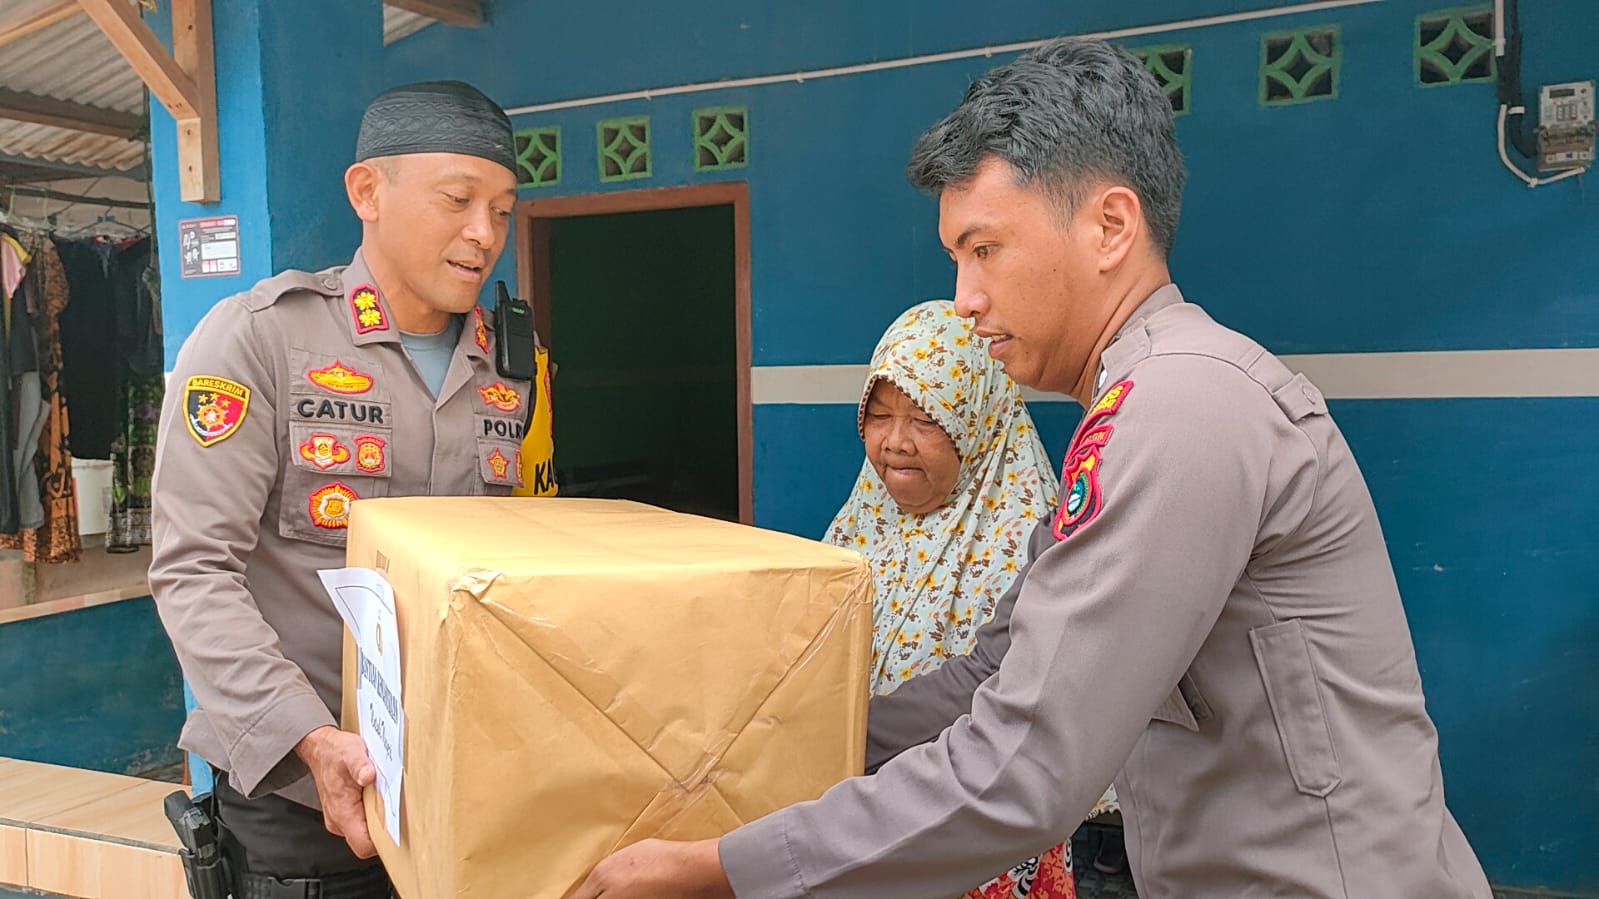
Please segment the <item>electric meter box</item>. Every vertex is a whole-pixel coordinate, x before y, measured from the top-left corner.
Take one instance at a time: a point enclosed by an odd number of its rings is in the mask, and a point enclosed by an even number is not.
[[[1545,85],[1540,92],[1540,106],[1538,130],[1538,166],[1541,171],[1556,171],[1586,168],[1595,162],[1595,138],[1599,131],[1595,123],[1595,81],[1587,81]]]

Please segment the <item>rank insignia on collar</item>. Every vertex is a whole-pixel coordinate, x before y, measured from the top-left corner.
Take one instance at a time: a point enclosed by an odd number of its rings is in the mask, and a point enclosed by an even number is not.
[[[249,388],[229,379],[211,376],[196,376],[188,379],[185,392],[185,406],[188,429],[202,447],[210,447],[234,434],[245,419],[251,392]]]
[[[481,307],[474,306],[474,340],[478,348],[485,353],[489,353],[489,346],[486,326]]]
[[[349,295],[349,300],[357,334],[364,334],[375,331],[387,330],[389,326],[383,307],[375,289],[369,285],[363,285],[353,290]]]
[[[325,367],[307,371],[306,376],[313,384],[336,393],[351,395],[364,393],[371,389],[375,380],[368,375],[342,365],[338,360]]]
[[[318,433],[310,436],[299,448],[299,455],[319,469],[326,470],[349,461],[351,457],[349,449],[338,441],[333,434]]]
[[[1068,452],[1062,472],[1063,497],[1053,521],[1053,532],[1057,539],[1064,540],[1097,516],[1103,505],[1099,476],[1103,453],[1114,428],[1108,421],[1118,410],[1133,387],[1133,382],[1127,379],[1111,387],[1086,415]]]
[[[309,513],[312,523],[319,528],[334,530],[347,528],[352,504],[360,498],[353,490],[341,482],[334,482],[314,491],[309,498]]]
[[[355,438],[356,452],[356,467],[362,472],[372,474],[380,473],[386,469],[386,442],[381,438],[370,435],[360,435]]]
[[[479,387],[478,391],[484,403],[489,406],[502,412],[511,413],[520,409],[522,405],[522,400],[519,392],[501,381],[485,387]]]

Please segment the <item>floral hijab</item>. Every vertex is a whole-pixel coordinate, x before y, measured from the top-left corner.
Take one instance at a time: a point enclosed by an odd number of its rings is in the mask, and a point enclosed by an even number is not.
[[[1060,488],[1019,390],[948,301],[928,301],[912,308],[895,320],[874,351],[856,420],[863,436],[864,407],[877,381],[885,378],[907,394],[950,437],[962,460],[956,488],[941,507],[921,516],[902,514],[868,459],[863,465],[854,489],[829,528],[826,541],[860,551],[872,564],[875,592],[872,688],[877,693],[889,692],[901,682],[970,651],[978,628],[991,617],[997,601],[1020,572],[1033,526],[1053,513]]]

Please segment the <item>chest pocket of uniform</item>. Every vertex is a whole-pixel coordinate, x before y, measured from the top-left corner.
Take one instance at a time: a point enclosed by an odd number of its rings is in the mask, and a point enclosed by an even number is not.
[[[1341,769],[1334,747],[1311,650],[1300,621],[1296,619],[1250,630],[1250,639],[1263,680],[1267,698],[1285,754],[1288,767],[1299,791],[1310,796],[1325,797],[1341,783]]]
[[[298,348],[291,350],[291,363],[306,374],[292,385],[287,409],[288,427],[285,444],[281,449],[286,455],[280,505],[279,531],[283,537],[339,547],[345,544],[351,505],[358,500],[388,496],[392,467],[392,406],[387,392],[373,374]]]
[[[527,382],[482,381],[475,386],[479,410],[473,418],[478,463],[485,494],[503,495],[524,484],[522,445],[529,416],[527,403],[536,400],[528,396]]]
[[[496,436],[479,436],[476,442],[480,474],[489,494],[501,494],[524,483],[523,462],[520,439],[507,439]],[[522,434],[520,422],[515,422],[516,426],[514,433]],[[488,416],[479,416],[480,427],[488,420]]]

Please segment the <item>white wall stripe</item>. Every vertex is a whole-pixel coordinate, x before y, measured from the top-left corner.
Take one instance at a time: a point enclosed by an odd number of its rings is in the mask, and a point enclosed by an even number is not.
[[[636,100],[651,100],[659,97],[804,81],[874,72],[1024,51],[1043,44],[1047,38],[845,66],[699,83],[684,84],[525,105],[507,109],[508,115],[515,116]],[[1254,10],[1083,34],[1078,37],[1114,40],[1280,17],[1309,12],[1321,12],[1379,2],[1383,0],[1317,0]]]
[[[1290,355],[1280,357],[1292,369],[1304,373],[1332,400],[1575,397],[1599,397],[1599,348],[1468,351],[1433,351]],[[815,366],[765,366],[752,368],[752,400],[757,405],[798,404],[857,404],[867,371],[866,365],[819,365]],[[1071,402],[1067,397],[1023,389],[1028,402]]]
[[[868,366],[840,364],[807,366],[756,366],[751,369],[751,396],[753,404],[855,404],[859,402]]]
[[[1406,399],[1573,397],[1599,397],[1599,348],[1470,351],[1397,352],[1354,354],[1324,354],[1281,357],[1288,366],[1304,373],[1332,399]]]

